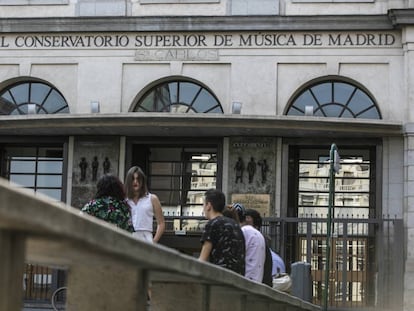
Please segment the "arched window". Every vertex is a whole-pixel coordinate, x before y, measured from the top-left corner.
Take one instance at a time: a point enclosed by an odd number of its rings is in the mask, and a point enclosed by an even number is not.
[[[298,116],[309,115],[324,117],[353,118],[381,119],[381,115],[379,109],[370,95],[355,85],[347,82],[336,80],[330,80],[313,84],[301,91],[293,100],[286,113],[288,115],[294,115]]]
[[[180,81],[175,80],[159,84],[151,89],[140,99],[135,108],[134,111],[141,112],[160,112],[183,113],[223,113],[223,110],[218,100],[209,90],[198,84],[184,80]]]
[[[36,81],[23,81],[11,85],[0,92],[0,115],[25,115],[30,113],[37,114],[69,113],[69,108],[62,94],[55,88],[45,83]]]

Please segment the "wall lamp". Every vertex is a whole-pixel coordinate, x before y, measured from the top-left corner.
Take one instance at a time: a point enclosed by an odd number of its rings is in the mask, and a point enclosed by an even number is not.
[[[235,102],[232,102],[232,114],[239,114],[241,113],[242,103],[237,101],[233,101]]]
[[[90,103],[91,113],[99,113],[100,111],[100,105],[99,101],[91,101]]]

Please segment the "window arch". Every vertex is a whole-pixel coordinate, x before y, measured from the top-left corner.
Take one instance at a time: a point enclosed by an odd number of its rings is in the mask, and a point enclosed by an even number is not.
[[[223,113],[222,107],[217,98],[207,89],[200,84],[185,80],[175,80],[161,83],[152,88],[144,94],[135,107],[134,111],[139,112],[160,112],[183,113]]]
[[[46,83],[38,81],[23,81],[12,84],[0,92],[0,115],[25,115],[30,113],[41,114],[69,113],[69,108],[66,101],[60,92],[52,86]]]
[[[298,95],[294,97],[291,104],[287,110],[286,114],[295,116],[310,115],[324,117],[351,118],[382,119],[381,114],[373,98],[366,92],[354,84],[339,80],[331,80],[314,83],[300,91]]]

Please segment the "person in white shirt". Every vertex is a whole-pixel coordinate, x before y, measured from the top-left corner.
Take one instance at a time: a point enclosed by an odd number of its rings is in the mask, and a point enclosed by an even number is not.
[[[156,195],[149,192],[148,189],[146,176],[140,167],[136,166],[130,168],[126,175],[125,184],[127,201],[131,209],[131,218],[134,229],[133,236],[142,240],[152,243],[157,243],[160,239],[165,230],[165,222],[160,201]],[[153,222],[155,216],[157,225],[154,237],[153,235]]]
[[[246,252],[245,261],[245,277],[249,279],[257,282],[262,283],[264,271],[264,266],[266,254],[266,245],[265,240],[261,232],[256,229],[252,226],[246,223],[245,209],[242,204],[238,203],[233,204],[233,208],[237,211],[240,222],[241,227],[245,240],[245,248]]]

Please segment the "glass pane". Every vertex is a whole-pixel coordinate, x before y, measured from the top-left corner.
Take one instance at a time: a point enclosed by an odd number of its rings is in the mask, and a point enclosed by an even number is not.
[[[61,190],[59,189],[37,189],[37,192],[48,196],[55,200],[60,201],[61,199]]]
[[[10,177],[10,181],[11,181],[20,185],[24,187],[29,187],[34,188],[35,184],[35,175],[17,175],[11,174]]]
[[[136,111],[149,111],[180,113],[196,113],[200,112],[217,113],[223,113],[221,105],[210,92],[199,85],[191,82],[178,81],[161,84],[155,87],[145,98],[141,99],[136,108]]]
[[[372,106],[370,109],[362,113],[357,116],[359,118],[376,119],[380,119],[380,116],[378,110],[377,111],[376,107]]]
[[[39,148],[38,152],[39,160],[46,159],[44,160],[49,160],[53,159],[58,160],[63,160],[63,152],[61,148]]]
[[[298,204],[304,206],[322,206],[324,207],[329,205],[328,196],[329,196],[329,192],[299,192],[298,199]]]
[[[207,90],[203,89],[198,96],[196,100],[193,105],[194,109],[198,112],[204,112],[208,111],[211,107],[213,107],[217,105],[217,101],[216,100]]]
[[[299,191],[320,191],[324,192],[329,191],[329,178],[301,178],[299,181]]]
[[[193,83],[183,82],[179,82],[180,88],[180,94],[179,92],[180,99],[180,103],[184,103],[188,105],[192,103],[195,98],[201,87]]]
[[[9,147],[11,148],[7,148],[7,154],[10,156],[16,156],[13,158],[18,159],[31,159],[36,156],[36,148],[26,147]]]
[[[211,109],[207,112],[212,113],[223,113],[223,111],[221,107],[222,106],[218,106],[213,109]]]
[[[35,103],[41,105],[49,92],[51,88],[48,86],[44,84],[38,83],[32,83],[31,86],[30,102],[33,103]]]
[[[207,221],[206,220],[188,219],[187,220],[183,220],[182,225],[182,230],[198,232],[196,231],[202,231],[204,228]]]
[[[62,176],[60,175],[37,175],[37,187],[43,187],[58,188],[62,187]]]
[[[41,173],[62,173],[63,165],[63,163],[62,162],[52,161],[39,161],[38,164],[38,172]]]
[[[321,116],[348,118],[359,118],[380,119],[381,117],[377,107],[370,97],[363,91],[357,88],[353,85],[341,82],[324,82],[310,88],[316,98],[316,102],[309,90],[305,90],[292,104],[287,113],[289,115],[305,115],[305,106],[313,106],[314,112],[314,116]],[[331,105],[321,107],[317,105],[323,105],[329,104]],[[343,110],[343,106],[347,106],[348,110]],[[334,94],[332,94],[332,85],[333,87]]]
[[[320,104],[331,103],[332,101],[332,83],[322,83],[311,88],[312,91],[317,100]]]
[[[335,206],[339,206],[368,207],[369,205],[369,194],[367,193],[337,193],[339,192],[335,193]]]
[[[15,108],[14,102],[9,93],[10,92],[6,92],[1,96],[0,101],[0,114],[5,115],[9,115]]]
[[[193,176],[191,179],[191,189],[194,190],[198,189],[202,190],[204,189],[215,188],[216,186],[216,177],[203,177]]]
[[[29,83],[25,83],[18,85],[11,88],[10,91],[12,94],[14,99],[17,104],[28,103],[29,97]]]
[[[183,216],[189,216],[194,217],[192,216],[199,217],[204,216],[203,213],[203,206],[201,205],[186,205],[188,206],[183,207]]]
[[[147,111],[151,112],[154,111],[154,91],[151,91],[140,103],[140,105],[139,105],[137,110],[138,112],[143,111]]]
[[[33,161],[20,161],[12,160],[10,164],[10,173],[35,173],[36,167],[36,163]]]
[[[308,106],[313,106],[315,112],[317,105],[314,98],[312,95],[309,91],[306,91],[303,93],[295,100],[294,105],[296,108],[301,110],[301,113],[299,114],[303,115],[305,111],[305,107]],[[290,109],[289,114],[291,114],[296,112],[298,111],[294,109]]]
[[[55,113],[59,111],[65,106],[66,106],[66,103],[62,96],[57,92],[54,89],[49,95],[43,105],[43,108],[49,113]]]
[[[331,104],[323,106],[323,110],[325,113],[326,117],[339,117],[342,110],[343,110],[343,106],[335,104]]]
[[[354,118],[354,116],[351,111],[350,112],[347,108],[342,114],[342,116],[340,117],[345,118]]]
[[[175,104],[170,106],[170,112],[173,113],[188,113],[193,111],[193,108],[189,106],[181,104]]]
[[[329,178],[329,163],[301,163],[299,167],[299,174],[303,176],[306,172],[306,176],[324,177]]]
[[[160,201],[163,208],[164,213],[165,211],[164,206],[179,206],[181,205],[180,192],[179,190],[173,191],[175,190],[157,190],[156,193]]]
[[[150,157],[150,161],[169,161],[167,162],[176,161],[181,161],[181,148],[171,148],[165,147],[167,148],[151,148]]]
[[[375,107],[375,105],[372,101],[366,94],[359,90],[354,94],[354,95],[349,104],[348,107],[352,110],[357,114],[368,108],[373,107]],[[377,109],[373,109],[371,113],[366,113],[365,118],[373,117],[377,117],[378,116]]]
[[[180,190],[181,188],[181,179],[180,177],[166,176],[160,177],[152,176],[151,179],[151,189],[163,190],[167,189],[171,189]]]
[[[350,98],[351,97],[352,93],[355,89],[355,87],[351,85],[343,83],[334,83],[334,101],[338,103],[341,103],[346,104]]]
[[[170,98],[170,103],[173,104],[177,104],[179,103],[178,94],[178,83],[176,82],[171,82],[173,83],[168,83],[168,86]]]
[[[204,202],[204,194],[206,189],[204,190],[196,190],[188,191],[187,194],[187,199],[186,203],[189,204],[199,204],[202,208],[202,206]]]
[[[151,164],[151,170],[152,176],[161,175],[167,175],[180,176],[181,174],[181,163],[177,163],[159,162],[154,162],[152,163]]]

